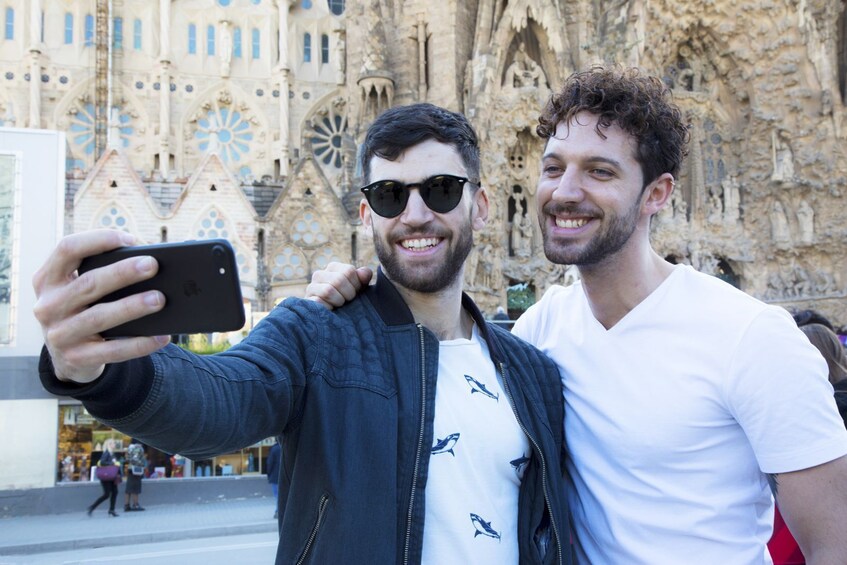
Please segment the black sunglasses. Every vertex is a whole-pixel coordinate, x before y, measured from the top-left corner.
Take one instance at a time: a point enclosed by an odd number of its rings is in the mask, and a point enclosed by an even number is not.
[[[377,181],[361,188],[372,210],[381,217],[393,218],[401,214],[407,205],[412,188],[417,188],[425,204],[433,211],[439,213],[446,213],[452,211],[461,200],[465,183],[476,185],[477,183],[466,178],[445,174],[430,177],[419,183],[413,183],[407,184],[399,181],[389,180]]]

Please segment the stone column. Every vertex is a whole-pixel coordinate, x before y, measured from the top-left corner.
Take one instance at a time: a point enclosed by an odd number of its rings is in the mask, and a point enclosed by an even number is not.
[[[169,172],[170,149],[169,144],[170,118],[170,63],[167,61],[160,61],[160,66],[159,81],[160,85],[159,96],[159,171],[163,179],[168,178]]]
[[[170,21],[169,15],[170,1],[172,0],[159,0],[160,30],[160,48],[159,59],[170,61],[170,43],[169,39]]]
[[[279,32],[278,50],[279,54],[277,70],[279,95],[279,149],[280,177],[288,177],[289,147],[289,74],[290,70],[288,64],[288,22],[289,0],[278,0],[278,6],[279,14],[278,18]]]
[[[160,27],[159,80],[160,87],[159,97],[159,171],[163,179],[167,179],[170,172],[169,168],[170,154],[169,142],[170,120],[170,82],[171,78],[170,65],[170,45],[169,36],[170,20],[169,16],[170,0],[159,0]]]
[[[41,128],[41,66],[40,62],[41,54],[41,17],[42,5],[41,0],[31,0],[30,6],[29,45],[30,58],[29,71],[30,78],[29,91],[30,89],[29,97],[30,101],[28,127],[33,128]]]
[[[426,24],[423,13],[419,13],[417,17],[417,31],[418,53],[418,95],[420,101],[425,101],[427,96],[427,67],[426,38]]]

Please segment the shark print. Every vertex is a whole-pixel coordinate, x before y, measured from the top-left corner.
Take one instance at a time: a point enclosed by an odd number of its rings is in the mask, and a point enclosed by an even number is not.
[[[475,528],[474,539],[479,535],[482,535],[496,539],[499,541],[501,538],[500,534],[491,527],[490,522],[487,522],[478,515],[470,512],[470,518]]]
[[[499,394],[494,394],[489,391],[483,383],[481,383],[471,376],[469,375],[465,375],[465,378],[471,388],[471,394],[478,392],[482,394],[499,402]]]
[[[527,464],[530,460],[529,456],[524,455],[519,458],[510,461],[510,463],[513,467],[518,478],[522,479],[525,468]]]
[[[449,453],[455,457],[454,448],[461,434],[457,432],[449,435],[442,439],[438,439],[431,450],[431,454]]]

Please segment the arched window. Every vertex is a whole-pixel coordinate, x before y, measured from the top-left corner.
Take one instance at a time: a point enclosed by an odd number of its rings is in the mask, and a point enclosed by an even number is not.
[[[329,45],[329,38],[327,34],[322,34],[321,39],[321,63],[325,64],[329,63],[330,52]]]
[[[256,28],[252,28],[251,33],[252,59],[260,59],[260,45],[261,47],[260,38],[260,30]]]
[[[73,15],[70,13],[66,13],[64,19],[64,44],[73,44]]]
[[[115,17],[113,20],[113,45],[114,49],[123,49],[123,21],[121,17]]]
[[[335,15],[340,15],[344,13],[345,9],[345,0],[328,0],[328,6],[331,12]]]
[[[303,40],[303,62],[311,62],[311,37],[310,33],[305,33]]]
[[[188,24],[188,54],[196,54],[196,24]]]
[[[312,1],[310,0],[302,0],[301,3],[302,8],[305,10],[311,9],[312,5]]]
[[[90,14],[85,15],[84,30],[84,46],[88,47],[94,45],[94,17]]]
[[[5,11],[5,34],[4,36],[6,40],[14,40],[14,9],[8,6]]]
[[[211,56],[215,56],[215,27],[212,25],[207,25],[207,54]]]
[[[142,51],[142,23],[141,19],[137,18],[133,21],[133,46],[134,50],[138,51]]]
[[[235,27],[233,34],[233,56],[236,58],[242,58],[242,33],[240,27]]]

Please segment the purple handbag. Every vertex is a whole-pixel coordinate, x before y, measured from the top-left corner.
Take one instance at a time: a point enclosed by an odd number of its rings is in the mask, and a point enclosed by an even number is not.
[[[118,467],[115,465],[108,465],[104,466],[97,466],[95,473],[96,478],[102,481],[113,481],[117,478],[118,472]]]

